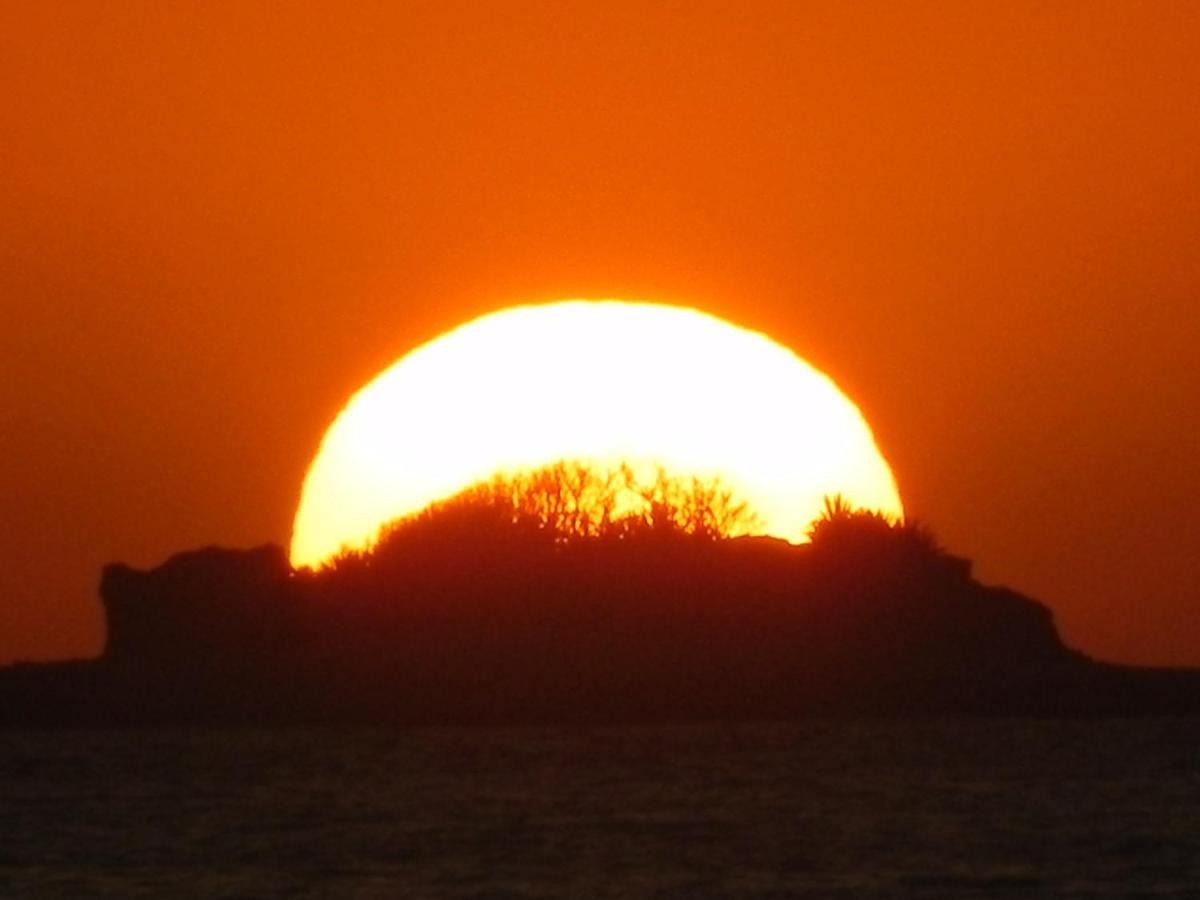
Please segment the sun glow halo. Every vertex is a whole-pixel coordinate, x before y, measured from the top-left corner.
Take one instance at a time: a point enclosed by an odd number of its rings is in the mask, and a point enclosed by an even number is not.
[[[535,468],[566,458],[602,467],[626,461],[639,469],[661,464],[671,475],[718,477],[752,506],[766,534],[800,542],[826,495],[841,493],[852,503],[899,516],[903,512],[895,481],[860,412],[826,376],[771,339],[692,309],[621,301],[568,301],[503,309],[461,326],[410,352],[353,396],[328,430],[306,478],[294,527],[290,558],[295,565],[319,565],[344,547],[369,547],[381,526],[499,472]]]

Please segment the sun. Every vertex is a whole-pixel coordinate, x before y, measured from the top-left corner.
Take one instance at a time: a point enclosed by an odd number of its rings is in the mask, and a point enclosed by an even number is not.
[[[579,460],[594,465],[662,466],[672,476],[718,478],[753,509],[762,532],[798,543],[820,511],[824,496],[840,494],[853,504],[900,517],[903,511],[894,477],[861,413],[828,377],[770,338],[693,309],[643,302],[575,300],[503,309],[463,325],[409,352],[350,398],[325,435],[306,477],[295,521],[290,556],[295,566],[318,566],[344,548],[369,547],[382,525],[500,472],[537,468],[561,460]]]

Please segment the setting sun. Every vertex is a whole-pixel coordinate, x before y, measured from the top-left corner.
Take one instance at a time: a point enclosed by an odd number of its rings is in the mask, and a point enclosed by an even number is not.
[[[840,494],[853,504],[900,516],[903,511],[894,478],[859,410],[830,379],[770,338],[691,309],[621,301],[567,301],[503,309],[454,329],[407,354],[352,397],[327,432],[305,480],[292,538],[291,559],[295,565],[318,565],[344,547],[369,547],[383,525],[499,472],[525,470],[568,458],[604,467],[626,462],[637,468],[660,466],[673,476],[719,477],[756,515],[760,532],[798,542],[819,512],[825,495]]]

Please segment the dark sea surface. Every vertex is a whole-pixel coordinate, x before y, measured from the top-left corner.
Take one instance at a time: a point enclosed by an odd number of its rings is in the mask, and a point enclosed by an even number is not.
[[[60,732],[0,734],[0,896],[697,897],[1200,897],[1200,720],[968,721],[873,721],[603,728]]]

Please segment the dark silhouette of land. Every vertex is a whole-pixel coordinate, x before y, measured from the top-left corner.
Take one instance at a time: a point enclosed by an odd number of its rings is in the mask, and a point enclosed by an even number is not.
[[[267,546],[244,551],[210,548],[180,554],[148,572],[113,563],[105,568],[99,585],[109,628],[106,649],[98,660],[15,666],[0,672],[0,724],[11,726],[201,723],[465,723],[746,718],[824,715],[985,715],[1188,714],[1200,713],[1200,671],[1142,669],[1098,663],[1063,645],[1047,607],[1010,590],[978,584],[967,560],[946,553],[923,528],[831,502],[805,546],[762,537],[729,537],[753,519],[719,484],[665,478],[637,487],[627,470],[602,476],[564,464],[517,479],[498,479],[391,527],[371,551],[344,553],[323,570],[292,570],[281,547]]]

